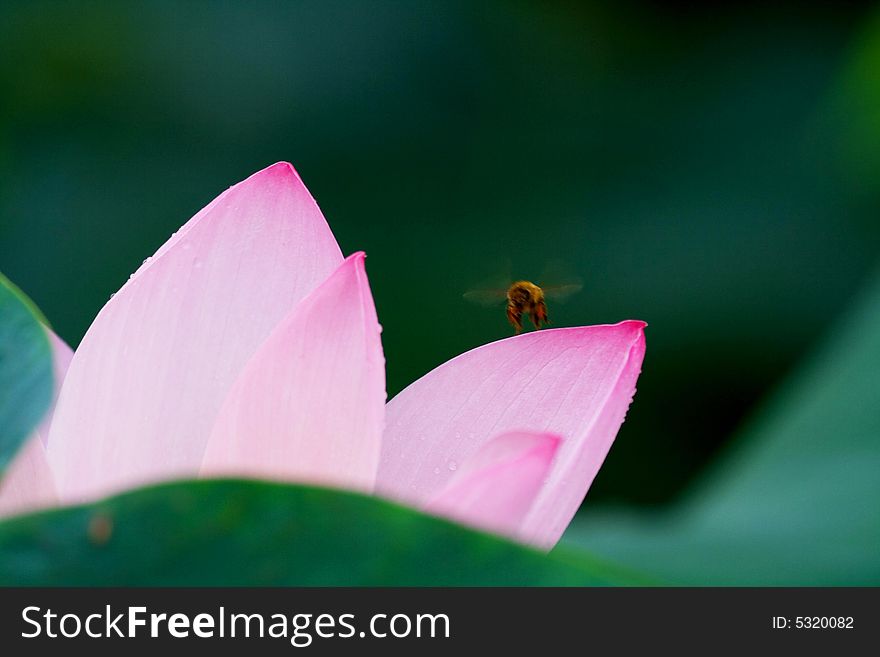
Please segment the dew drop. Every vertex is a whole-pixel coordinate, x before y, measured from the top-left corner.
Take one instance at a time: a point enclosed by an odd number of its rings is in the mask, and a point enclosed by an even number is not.
[[[439,475],[440,473],[440,469],[439,467],[435,467],[433,471],[433,472],[435,475]]]
[[[455,461],[451,461],[448,463],[448,467],[450,471],[454,471],[457,470],[458,465]]]

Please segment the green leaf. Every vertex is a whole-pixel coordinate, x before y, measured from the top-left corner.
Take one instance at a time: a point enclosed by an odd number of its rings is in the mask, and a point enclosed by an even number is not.
[[[663,515],[607,512],[587,514],[570,527],[564,543],[582,545],[597,554],[613,556],[615,560],[682,584],[781,585],[880,585],[880,347],[880,277],[856,311],[840,326],[824,349],[787,384],[735,442],[735,451],[673,510]],[[786,331],[786,326],[772,326],[767,330]]]
[[[646,580],[599,560],[563,550],[548,555],[375,498],[334,490],[251,481],[205,480],[173,483],[134,491],[87,506],[53,510],[0,522],[0,585],[588,585],[637,584]]]
[[[43,319],[36,307],[13,285],[4,276],[0,275],[0,472],[6,467],[18,449],[39,422],[51,402],[53,379],[51,350],[45,330],[41,323]]]

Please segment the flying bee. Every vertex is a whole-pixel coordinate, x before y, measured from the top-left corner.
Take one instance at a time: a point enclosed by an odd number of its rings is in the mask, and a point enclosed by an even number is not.
[[[539,329],[549,323],[546,298],[562,300],[579,291],[582,287],[581,282],[570,282],[566,284],[541,287],[531,281],[521,280],[512,283],[506,289],[502,287],[470,290],[464,294],[464,299],[483,305],[494,305],[506,298],[506,317],[518,335],[523,329],[522,316],[528,316],[535,328]]]
[[[549,323],[543,289],[531,282],[522,280],[512,283],[507,291],[507,306],[506,311],[508,320],[518,335],[522,330],[522,316],[527,314],[530,318],[536,329],[542,328],[542,324]]]

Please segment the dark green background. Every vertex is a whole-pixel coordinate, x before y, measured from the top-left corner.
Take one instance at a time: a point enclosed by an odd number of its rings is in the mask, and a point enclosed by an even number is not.
[[[828,330],[862,285],[880,253],[880,75],[880,22],[864,3],[765,9],[760,4],[700,5],[660,2],[586,3],[324,2],[115,2],[81,3],[4,2],[0,7],[0,269],[36,301],[63,337],[75,346],[102,304],[179,225],[226,187],[278,159],[293,162],[321,206],[345,253],[364,249],[384,334],[389,395],[457,353],[510,334],[502,310],[466,305],[462,292],[511,265],[515,277],[538,278],[548,262],[559,260],[586,282],[583,291],[567,304],[549,308],[557,327],[641,318],[649,322],[647,358],[635,403],[588,500],[654,503],[671,500],[705,467],[750,410]]]

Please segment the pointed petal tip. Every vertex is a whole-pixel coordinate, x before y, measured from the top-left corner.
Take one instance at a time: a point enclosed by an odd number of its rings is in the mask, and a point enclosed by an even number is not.
[[[342,263],[342,253],[314,199],[289,163],[280,161],[225,190],[188,221],[135,272],[96,317],[73,358],[51,427],[47,457],[56,471],[59,494],[63,499],[81,501],[142,483],[193,474],[197,470],[218,409],[245,364],[282,319]]]
[[[627,341],[631,341],[630,356],[634,353],[644,355],[646,343],[645,333],[645,329],[648,325],[646,321],[629,319],[613,324],[579,327],[575,330],[580,330],[586,333],[596,330],[605,331],[609,331],[608,335],[615,335],[624,345]]]
[[[559,448],[563,441],[562,436],[552,433],[535,433],[534,435],[536,443],[534,449],[535,451],[542,452],[554,455]],[[521,432],[525,434],[530,432]]]
[[[336,270],[330,274],[327,280],[344,279],[353,279],[353,284],[359,287],[363,292],[364,288],[369,296],[370,295],[368,278],[367,278],[365,266],[365,252],[359,251],[346,257]],[[372,297],[368,296],[369,302],[372,303]],[[362,297],[362,303],[365,298]]]
[[[290,162],[284,161],[279,161],[255,172],[242,179],[228,188],[226,193],[235,191],[240,192],[252,189],[258,190],[266,188],[289,186],[308,195],[310,199],[314,200],[298,172]]]
[[[633,333],[633,342],[631,350],[631,356],[634,351],[640,353],[640,358],[644,356],[646,345],[645,330],[648,326],[647,322],[640,320],[626,320],[618,324]]]
[[[522,525],[553,465],[557,450],[562,440],[559,435],[548,432],[524,431],[509,431],[494,437],[469,459],[463,465],[442,491],[424,507],[427,511],[498,534],[520,538]]]
[[[374,321],[378,326],[378,319],[375,313],[375,308],[366,271],[365,264],[366,254],[362,251],[357,251],[346,257],[342,264],[332,276],[353,276],[356,284],[360,290],[361,294],[361,301],[366,312],[370,315]]]
[[[292,164],[288,161],[284,160],[280,160],[268,166],[263,170],[267,171],[272,170],[277,170],[283,172],[294,172],[295,174],[295,169]]]
[[[648,325],[648,323],[642,320],[628,319],[629,320],[624,320],[615,325],[618,326],[625,326],[631,329],[643,332]]]
[[[564,440],[562,436],[556,433],[530,430],[513,430],[499,436],[494,440],[505,439],[509,440],[515,438],[519,440],[522,446],[523,452],[536,455],[543,455],[547,460],[551,460]]]
[[[646,350],[645,328],[649,325],[645,322],[640,320],[627,320],[619,324],[633,332],[633,341],[630,350],[629,356],[630,360],[634,362],[639,372],[641,371],[641,366]]]
[[[600,329],[613,330],[632,335],[635,341],[639,340],[644,341],[645,328],[649,325],[645,321],[632,319],[627,319],[614,324],[597,325],[592,327],[579,327],[585,329],[591,329],[589,328]]]
[[[506,431],[493,437],[482,446],[475,455],[465,461],[452,478],[454,480],[460,480],[471,475],[477,471],[483,470],[499,461],[508,461],[526,458],[530,459],[535,458],[549,465],[555,457],[557,451],[564,441],[563,437],[557,433],[528,429],[515,429]]]
[[[248,187],[251,185],[266,182],[274,182],[283,184],[286,182],[290,182],[298,186],[304,186],[301,178],[292,164],[286,161],[279,161],[253,173],[231,187],[230,189],[234,189],[240,187]]]
[[[385,398],[384,359],[376,314],[363,264],[363,252],[350,255],[328,278],[285,317],[247,363],[218,414],[201,463],[201,476],[246,476],[332,485],[369,492],[373,488],[380,454]]]
[[[474,350],[484,349],[490,346],[508,342],[512,343],[517,342],[521,344],[536,343],[565,343],[576,345],[584,341],[592,341],[601,335],[612,337],[625,341],[631,338],[633,346],[645,345],[645,328],[649,325],[641,320],[624,320],[617,323],[551,328],[546,328],[539,331],[530,331],[498,340],[478,347]]]

